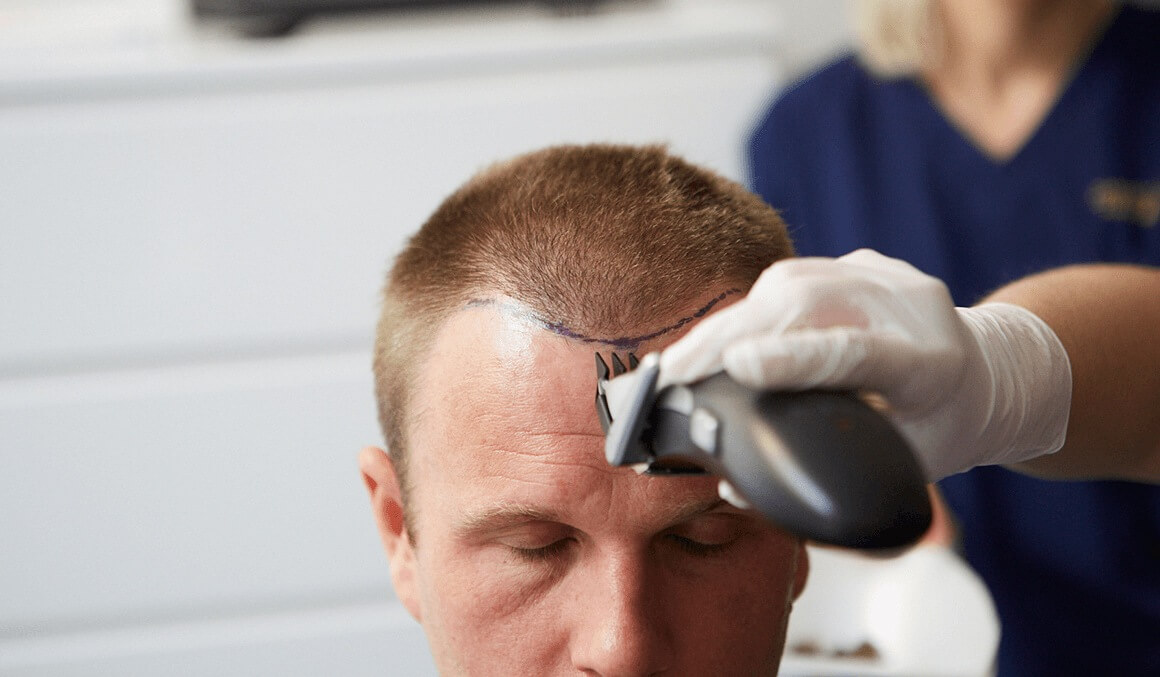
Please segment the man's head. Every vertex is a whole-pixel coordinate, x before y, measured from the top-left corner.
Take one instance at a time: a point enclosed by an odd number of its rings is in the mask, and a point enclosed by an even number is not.
[[[446,674],[747,674],[776,671],[788,605],[805,580],[804,555],[797,541],[751,514],[720,504],[711,477],[655,478],[607,466],[595,408],[593,351],[656,351],[676,339],[702,316],[741,297],[766,266],[791,254],[784,225],[768,206],[736,184],[669,155],[660,147],[553,147],[484,170],[444,202],[398,257],[388,280],[375,350],[375,375],[381,421],[391,454],[366,449],[359,458],[400,599],[423,625],[440,669]]]

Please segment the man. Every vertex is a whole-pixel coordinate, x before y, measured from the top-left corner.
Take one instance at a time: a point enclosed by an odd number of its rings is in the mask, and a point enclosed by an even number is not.
[[[740,186],[652,147],[556,147],[517,158],[482,172],[445,201],[400,254],[389,276],[375,350],[376,384],[381,420],[390,452],[364,448],[359,460],[399,598],[425,629],[439,671],[447,675],[773,675],[778,669],[790,605],[804,585],[808,563],[800,540],[718,498],[715,479],[649,477],[607,466],[595,407],[594,351],[654,351],[669,345],[703,317],[743,297],[765,267],[792,254],[785,227],[774,211]]]
[[[805,583],[806,563],[800,541],[717,499],[711,478],[645,478],[605,465],[593,398],[592,350],[661,350],[662,382],[692,381],[721,368],[758,389],[851,388],[881,393],[933,480],[979,465],[1000,464],[1063,478],[1102,476],[1160,482],[1160,345],[1150,339],[1160,322],[1160,271],[1130,266],[1073,266],[1016,281],[976,308],[954,308],[945,285],[902,262],[864,250],[841,258],[790,260],[784,225],[770,209],[740,187],[653,148],[595,146],[547,149],[487,170],[445,201],[398,259],[387,286],[375,357],[380,413],[391,453],[366,448],[359,458],[399,597],[426,629],[438,665],[445,674],[775,674],[790,604]]]

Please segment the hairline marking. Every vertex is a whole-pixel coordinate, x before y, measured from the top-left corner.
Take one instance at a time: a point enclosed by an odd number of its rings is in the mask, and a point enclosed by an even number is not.
[[[714,307],[729,296],[743,292],[738,288],[730,288],[719,294],[689,316],[683,317],[671,324],[643,335],[610,338],[594,337],[577,332],[568,327],[564,323],[547,320],[514,301],[483,298],[469,300],[465,307],[470,308],[495,305],[505,311],[518,316],[560,336],[585,343],[599,343],[623,350],[634,350],[642,343],[679,329],[708,313]]]

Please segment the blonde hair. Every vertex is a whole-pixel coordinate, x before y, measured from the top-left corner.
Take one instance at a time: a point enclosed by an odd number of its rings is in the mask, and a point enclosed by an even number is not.
[[[911,76],[932,65],[940,50],[940,33],[937,20],[936,0],[854,0],[855,31],[859,55],[868,70],[881,77],[892,78]]]
[[[504,295],[524,304],[540,316],[588,336],[616,336],[669,319],[696,298],[721,287],[748,289],[766,266],[793,253],[785,225],[773,209],[740,185],[671,155],[661,146],[556,146],[500,163],[478,174],[446,199],[399,254],[387,278],[375,343],[373,368],[380,423],[405,493],[409,492],[406,477],[406,420],[411,386],[440,326],[449,314],[481,298]]]

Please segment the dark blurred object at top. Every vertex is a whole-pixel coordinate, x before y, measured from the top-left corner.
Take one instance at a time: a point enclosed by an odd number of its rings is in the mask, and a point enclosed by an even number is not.
[[[236,24],[242,31],[251,36],[272,37],[289,34],[305,20],[322,15],[371,10],[397,10],[440,7],[484,7],[492,5],[537,4],[556,12],[566,14],[587,12],[598,5],[622,0],[536,0],[532,2],[515,0],[192,0],[194,12],[199,18],[226,20]]]

